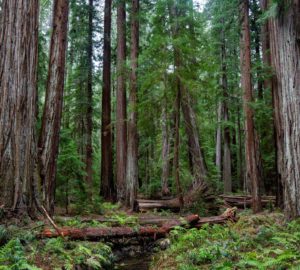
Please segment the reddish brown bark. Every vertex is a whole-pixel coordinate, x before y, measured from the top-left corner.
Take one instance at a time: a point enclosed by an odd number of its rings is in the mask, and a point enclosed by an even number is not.
[[[69,239],[78,240],[83,240],[81,239],[90,240],[96,240],[104,238],[109,239],[115,238],[134,237],[138,236],[141,237],[149,237],[158,238],[165,237],[173,228],[177,226],[196,225],[199,219],[199,215],[191,215],[186,217],[185,217],[183,221],[179,219],[177,220],[175,219],[164,223],[162,227],[154,227],[148,226],[136,228],[126,227],[99,228],[87,228],[83,229],[63,228],[59,230],[63,235],[69,237]],[[46,228],[40,235],[41,238],[51,238],[60,236],[57,231],[53,232]]]
[[[289,1],[285,0],[278,4],[278,12],[277,16],[271,19],[269,24],[270,38],[271,64],[275,71],[272,79],[274,112],[275,118],[277,149],[277,161],[279,176],[283,185],[284,209],[287,218],[294,218],[300,216],[300,149],[299,145],[300,123],[299,114],[300,116],[300,65],[299,61],[300,57],[300,24],[299,20],[300,14],[300,4],[298,0]]]
[[[253,197],[252,204],[253,212],[256,213],[261,211],[261,203],[259,187],[260,186],[261,178],[260,166],[258,156],[259,147],[257,137],[255,133],[254,120],[254,112],[249,103],[253,102],[252,88],[251,77],[251,61],[250,40],[249,17],[249,4],[248,0],[241,0],[240,9],[241,7],[242,38],[241,36],[241,78],[242,88],[244,92],[243,97],[244,104],[245,122],[245,155],[246,161],[247,177],[251,185],[252,199]]]
[[[36,145],[35,134],[37,107],[37,68],[38,34],[39,0],[29,0],[25,1],[13,0],[4,0],[2,3],[0,35],[0,195],[0,205],[4,205],[4,208],[8,208],[19,213],[29,214],[33,214],[35,209],[36,184],[33,180],[35,163],[36,163]]]
[[[137,121],[137,95],[138,85],[137,78],[138,58],[139,36],[139,0],[132,0],[131,27],[131,64],[130,85],[129,102],[129,106],[130,110],[128,120],[128,142],[127,155],[126,178],[126,183],[127,187],[126,196],[126,204],[133,209],[134,207],[134,202],[137,196],[138,178],[138,144]]]
[[[107,240],[137,237],[150,237],[156,239],[166,237],[169,232],[173,229],[178,226],[187,227],[194,227],[199,228],[205,224],[223,224],[229,221],[233,222],[237,221],[235,212],[236,208],[228,208],[222,215],[218,216],[207,217],[201,218],[197,215],[190,215],[183,218],[166,219],[162,224],[161,221],[154,220],[156,226],[158,223],[161,227],[147,226],[143,226],[135,228],[129,227],[122,227],[100,228],[86,228],[82,229],[68,228],[60,228],[58,233],[46,228],[39,236],[41,238],[53,238],[58,237],[61,235],[65,236],[73,240],[88,240],[93,241],[101,239],[107,239]]]
[[[69,4],[69,0],[57,0],[54,2],[53,15],[53,29],[50,47],[49,66],[47,83],[45,104],[43,114],[41,131],[39,141],[39,158],[40,174],[42,181],[43,199],[43,203],[47,211],[52,215],[54,211],[55,185],[56,169],[56,162],[58,153],[59,141],[59,135],[61,122],[63,101],[64,80],[65,68],[65,60],[67,44],[67,36],[68,20]]]
[[[118,201],[125,201],[126,195],[126,167],[127,145],[127,135],[126,112],[126,8],[125,1],[119,1],[117,9],[117,76],[117,94],[116,117],[116,171],[117,193],[117,197]]]
[[[100,195],[107,200],[114,200],[114,184],[113,180],[112,159],[112,139],[111,106],[111,8],[112,0],[105,0],[104,15],[104,37],[103,60],[103,77],[102,100],[102,115],[101,138],[101,184]]]

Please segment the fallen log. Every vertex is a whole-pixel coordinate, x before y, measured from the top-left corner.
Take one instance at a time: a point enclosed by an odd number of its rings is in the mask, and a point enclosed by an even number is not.
[[[72,240],[88,240],[93,241],[103,239],[123,238],[130,237],[151,237],[155,239],[161,238],[166,236],[174,227],[179,226],[195,226],[199,219],[199,215],[191,215],[184,218],[172,220],[165,223],[160,227],[147,226],[143,226],[135,228],[127,227],[96,228],[85,228],[81,229],[67,228],[60,228],[60,233]],[[39,236],[41,238],[54,238],[60,236],[56,231],[52,231],[49,229],[45,229]]]
[[[247,207],[251,207],[252,203],[252,197],[248,195],[236,195],[238,196],[232,195],[220,195],[220,197],[224,200],[225,204],[231,207],[235,206],[236,207],[242,208]],[[276,199],[275,200],[275,196],[262,196],[262,198],[261,202],[263,207],[267,206],[269,204],[274,204]]]
[[[167,209],[177,212],[180,210],[180,205],[178,197],[173,199],[167,200],[141,200],[143,199],[136,200],[136,211],[144,211],[157,209],[160,210],[167,210]]]
[[[61,234],[66,237],[73,240],[85,240],[96,241],[102,239],[114,239],[140,237],[149,237],[155,239],[162,238],[166,236],[173,228],[177,226],[188,227],[194,227],[199,228],[205,224],[223,224],[229,221],[235,222],[237,220],[236,215],[236,208],[228,208],[223,214],[219,216],[207,217],[199,218],[199,215],[190,215],[186,217],[182,218],[170,219],[161,219],[153,220],[157,223],[163,225],[159,227],[151,226],[143,226],[134,228],[126,226],[120,227],[98,228],[85,228],[81,229],[69,228],[63,228],[59,229],[60,234],[56,231],[51,230],[47,228],[39,234],[39,238],[54,238],[60,236]]]

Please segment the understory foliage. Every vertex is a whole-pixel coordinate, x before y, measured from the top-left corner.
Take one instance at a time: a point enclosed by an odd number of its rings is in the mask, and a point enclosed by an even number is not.
[[[0,226],[0,241],[3,245],[0,248],[0,270],[34,270],[49,269],[53,270],[60,269],[72,270],[75,266],[82,267],[82,269],[91,269],[95,270],[106,269],[111,269],[111,263],[113,259],[110,246],[100,242],[69,241],[66,239],[58,238],[43,240],[36,239],[36,232],[21,230],[13,226],[7,230],[4,226]],[[36,224],[34,225],[40,227],[41,224]]]
[[[211,226],[205,225],[201,230],[193,229],[187,231],[181,228],[172,232],[172,247],[160,257],[151,269],[177,269],[184,270],[207,269],[274,269],[278,270],[282,269],[299,269],[300,265],[300,219],[287,223],[283,223],[283,215],[278,213],[269,214],[265,214],[250,216],[246,215],[241,217],[238,223],[225,226],[217,225]]]

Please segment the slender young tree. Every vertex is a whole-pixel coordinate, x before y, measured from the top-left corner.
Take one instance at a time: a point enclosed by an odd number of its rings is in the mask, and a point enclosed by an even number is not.
[[[86,148],[85,152],[86,156],[85,162],[86,166],[85,170],[86,172],[86,182],[89,190],[89,194],[92,195],[93,179],[93,171],[92,167],[93,163],[93,147],[92,143],[93,123],[93,64],[93,23],[94,5],[93,0],[89,0],[88,21],[88,35],[87,58],[87,67],[88,71],[87,78],[87,100],[86,123]]]
[[[259,188],[261,180],[261,176],[259,160],[258,155],[259,147],[257,137],[255,133],[254,120],[254,113],[252,108],[250,104],[253,100],[251,77],[251,61],[250,40],[249,17],[249,0],[240,0],[242,32],[241,39],[241,80],[242,88],[244,92],[243,97],[244,104],[245,122],[245,152],[247,177],[251,183],[252,203],[252,208],[254,213],[261,211],[261,201],[260,192]]]
[[[34,175],[36,160],[36,141],[35,134],[37,107],[37,71],[39,0],[29,0],[25,1],[13,0],[3,0],[2,5],[0,28],[0,143],[0,205],[19,213],[34,215],[38,196],[37,187]]]
[[[126,196],[126,169],[127,135],[126,112],[126,4],[124,0],[119,1],[117,9],[117,94],[116,117],[116,170],[117,192],[117,197],[118,201],[124,201]]]
[[[112,139],[111,106],[111,10],[112,0],[105,0],[104,15],[104,37],[103,60],[103,72],[102,113],[101,141],[101,186],[100,193],[105,199],[110,200],[114,199],[114,186],[113,177],[112,162],[113,158],[112,153]]]
[[[300,4],[298,0],[289,1],[285,0],[279,2],[276,17],[270,19],[269,29],[270,33],[271,64],[275,71],[272,81],[274,110],[276,131],[277,149],[277,160],[279,175],[281,181],[283,185],[284,211],[287,218],[294,218],[300,216],[300,145],[299,147],[300,122],[299,118],[300,112],[300,60],[300,29],[299,31]]]
[[[46,210],[48,210],[51,215],[54,211],[55,183],[56,169],[56,163],[58,152],[60,127],[61,123],[63,100],[65,65],[65,60],[67,44],[68,15],[69,11],[69,0],[54,0],[52,32],[50,48],[48,77],[46,91],[46,96],[43,114],[41,131],[38,145],[39,147],[39,157],[40,175],[42,180],[43,200]]]
[[[138,177],[138,144],[137,121],[137,96],[138,84],[137,77],[139,42],[139,0],[132,0],[131,23],[131,68],[130,81],[129,104],[129,108],[130,108],[128,120],[128,141],[127,156],[126,179],[127,189],[126,200],[126,204],[133,209],[135,200],[137,195]]]

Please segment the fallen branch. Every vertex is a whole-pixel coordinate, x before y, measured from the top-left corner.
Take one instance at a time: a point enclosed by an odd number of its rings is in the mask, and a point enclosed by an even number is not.
[[[54,228],[60,236],[64,237],[64,234],[62,232],[52,219],[44,207],[42,205],[40,206],[43,211],[43,212],[45,216],[49,221]]]

